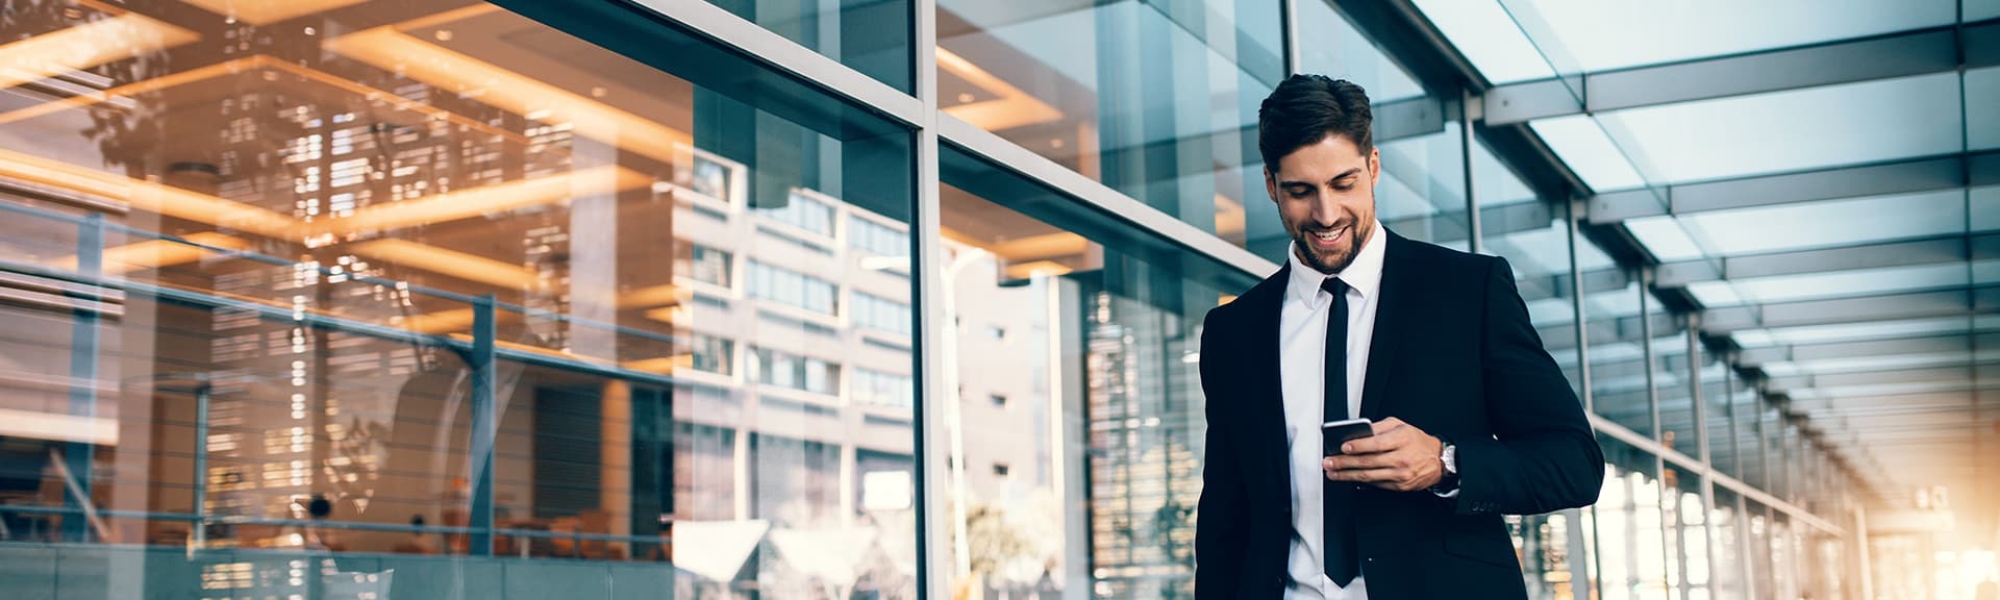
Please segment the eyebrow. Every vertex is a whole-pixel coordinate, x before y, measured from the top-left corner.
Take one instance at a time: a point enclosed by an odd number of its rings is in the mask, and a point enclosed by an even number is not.
[[[1343,172],[1328,180],[1335,181],[1358,175],[1363,169],[1356,167]],[[1297,180],[1285,180],[1278,183],[1279,187],[1305,186],[1309,186],[1313,183]]]

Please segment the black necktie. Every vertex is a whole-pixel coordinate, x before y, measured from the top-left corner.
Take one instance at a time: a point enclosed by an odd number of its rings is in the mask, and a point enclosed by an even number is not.
[[[1325,573],[1334,583],[1344,588],[1361,573],[1355,523],[1351,509],[1353,501],[1353,485],[1323,479]],[[1347,337],[1349,308],[1345,293],[1349,287],[1337,278],[1326,278],[1320,287],[1333,296],[1325,335],[1324,420],[1329,422],[1349,419],[1347,373]]]

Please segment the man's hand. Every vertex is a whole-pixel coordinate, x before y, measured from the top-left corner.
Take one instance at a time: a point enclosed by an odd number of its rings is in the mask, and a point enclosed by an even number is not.
[[[1342,454],[1324,458],[1322,466],[1329,480],[1372,484],[1379,488],[1404,492],[1424,490],[1436,485],[1444,477],[1441,459],[1442,441],[1393,417],[1373,424],[1374,436],[1344,443]]]

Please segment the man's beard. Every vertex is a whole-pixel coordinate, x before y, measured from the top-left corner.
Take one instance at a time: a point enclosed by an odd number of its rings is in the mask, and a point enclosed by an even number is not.
[[[1362,224],[1358,222],[1349,226],[1350,230],[1347,235],[1345,252],[1329,257],[1330,262],[1323,260],[1310,239],[1312,235],[1302,227],[1296,228],[1293,233],[1294,244],[1298,248],[1297,253],[1302,262],[1308,266],[1324,274],[1330,275],[1339,273],[1349,266],[1358,255],[1361,246],[1373,232],[1373,224],[1369,223],[1365,232]]]

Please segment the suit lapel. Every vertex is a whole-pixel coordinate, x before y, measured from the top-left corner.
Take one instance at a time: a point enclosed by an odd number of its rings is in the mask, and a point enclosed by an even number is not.
[[[1407,241],[1384,228],[1378,228],[1379,232],[1386,235],[1382,275],[1366,370],[1361,407],[1361,415],[1372,420],[1383,420],[1389,402],[1390,370],[1407,329],[1404,325],[1401,308],[1409,301],[1405,278],[1411,272],[1401,264]]]

